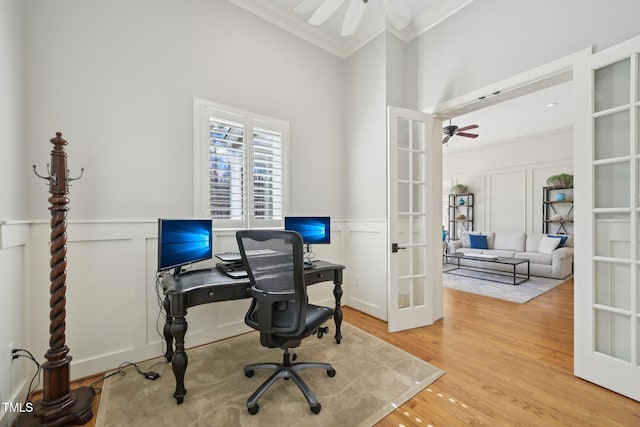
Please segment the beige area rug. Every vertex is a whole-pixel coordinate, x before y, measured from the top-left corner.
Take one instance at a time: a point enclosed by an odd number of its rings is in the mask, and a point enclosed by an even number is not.
[[[530,280],[524,282],[518,285],[507,284],[495,282],[487,279],[495,279],[495,275],[476,271],[469,271],[464,269],[454,270],[456,274],[446,273],[453,268],[446,265],[443,268],[443,287],[448,288],[518,303],[523,304],[547,292],[568,280],[572,275],[561,280],[534,276],[530,276]],[[510,280],[510,277],[504,276],[499,280]]]
[[[96,422],[97,427],[118,426],[303,426],[370,426],[380,420],[445,373],[441,370],[351,325],[343,323],[341,344],[337,345],[332,336],[334,329],[329,322],[331,333],[322,339],[308,337],[295,351],[299,361],[330,362],[338,373],[332,379],[321,369],[301,370],[300,374],[314,392],[323,408],[317,416],[311,412],[305,398],[292,381],[279,380],[261,399],[259,412],[253,416],[246,410],[246,400],[272,372],[257,369],[253,378],[247,378],[243,372],[243,366],[262,361],[281,361],[282,350],[263,348],[259,343],[259,333],[252,332],[188,350],[189,363],[185,379],[187,394],[183,404],[177,405],[173,396],[175,380],[170,364],[156,365],[161,358],[140,364],[142,370],[156,363],[154,370],[163,373],[157,381],[146,380],[132,368],[128,368],[125,376],[116,375],[107,379],[104,384]]]

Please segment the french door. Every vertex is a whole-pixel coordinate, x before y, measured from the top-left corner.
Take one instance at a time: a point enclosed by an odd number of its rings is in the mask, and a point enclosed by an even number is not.
[[[575,258],[575,353],[575,375],[640,401],[640,65],[640,36],[595,54],[576,65],[574,76],[577,117],[574,130]]]
[[[419,112],[388,106],[387,122],[388,142],[387,168],[388,220],[388,330],[392,332],[430,324],[434,321],[434,313],[441,312],[441,236],[440,232],[441,226],[441,143],[437,140],[437,145],[431,144],[433,128],[431,115]]]

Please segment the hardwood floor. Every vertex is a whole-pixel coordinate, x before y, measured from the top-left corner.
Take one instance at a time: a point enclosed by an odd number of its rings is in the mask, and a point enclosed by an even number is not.
[[[525,304],[512,303],[448,289],[444,289],[444,318],[431,326],[390,334],[386,332],[386,323],[352,309],[345,309],[345,319],[360,328],[446,371],[446,374],[380,422],[379,426],[571,426],[640,426],[640,403],[573,376],[573,280],[569,280],[551,291]]]
[[[431,326],[389,334],[386,323],[348,307],[343,308],[346,321],[448,372],[380,422],[378,426],[426,427],[431,426],[574,426],[621,427],[640,426],[640,403],[573,376],[573,279],[526,304],[512,303],[448,289],[444,289],[444,318]],[[94,418],[87,426],[94,426],[100,394],[94,400]],[[89,378],[73,386],[88,385],[97,378]]]

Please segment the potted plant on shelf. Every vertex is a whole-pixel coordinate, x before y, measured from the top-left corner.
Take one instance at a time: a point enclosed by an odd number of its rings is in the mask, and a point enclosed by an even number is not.
[[[451,189],[452,193],[457,195],[462,194],[467,194],[469,189],[468,190],[468,186],[463,184],[455,184]]]
[[[560,173],[562,174],[553,175],[547,178],[547,185],[553,187],[569,187],[573,186],[573,175],[564,173]]]

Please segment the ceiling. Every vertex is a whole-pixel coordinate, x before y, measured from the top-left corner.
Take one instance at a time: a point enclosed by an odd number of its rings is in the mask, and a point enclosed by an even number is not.
[[[469,4],[475,0],[386,0],[387,7],[393,7],[395,11],[407,10],[411,17],[411,23],[402,29],[395,29],[388,21],[384,6],[385,0],[368,0],[360,24],[352,36],[344,37],[339,35],[350,2],[356,0],[332,0],[342,4],[324,23],[318,26],[312,25],[307,22],[313,13],[325,0],[228,0],[232,3],[342,58],[348,57],[386,28],[402,40],[408,42]],[[305,1],[311,6],[306,14],[297,14],[295,8]]]
[[[341,58],[348,57],[386,29],[407,43],[449,17],[475,0],[368,0],[361,21],[354,34],[346,37],[340,36],[342,25],[351,0],[227,0],[232,3]],[[573,122],[572,95],[572,85],[570,81],[524,95],[513,93],[502,100],[502,95],[486,103],[490,106],[471,112],[476,106],[466,110],[462,108],[452,120],[452,124],[462,127],[475,123],[480,127],[469,132],[480,134],[476,139],[453,136],[444,147],[444,153],[470,148],[571,126]],[[315,26],[307,22],[317,8],[327,1],[334,1],[342,5],[321,25]],[[401,30],[394,27],[385,12],[384,5],[410,11],[411,23]],[[296,8],[304,3],[309,9],[302,14],[296,12]],[[444,127],[450,123],[445,120]],[[553,107],[545,106],[554,103]]]
[[[472,112],[457,116],[451,119],[452,124],[461,127],[473,124],[478,124],[479,128],[468,131],[479,134],[478,138],[469,138],[457,136],[452,137],[443,148],[444,153],[455,150],[472,148],[480,145],[504,141],[572,126],[574,117],[572,83],[568,81],[535,92],[510,99]],[[447,120],[443,125],[449,125]]]

